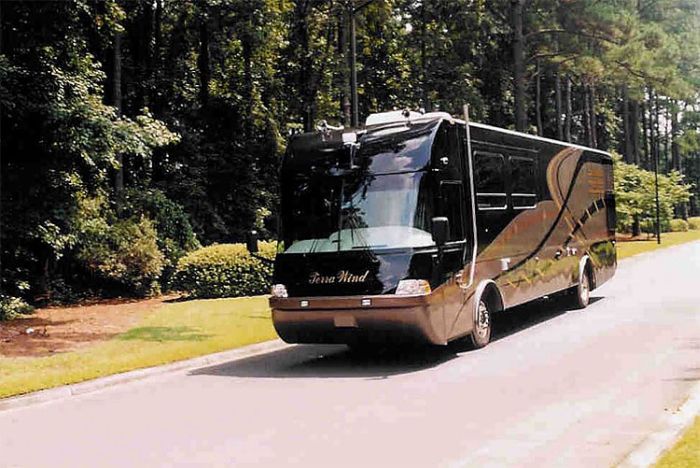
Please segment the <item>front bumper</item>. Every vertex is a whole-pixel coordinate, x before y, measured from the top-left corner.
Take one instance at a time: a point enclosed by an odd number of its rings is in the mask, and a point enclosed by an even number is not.
[[[270,298],[274,326],[281,338],[288,343],[352,343],[358,340],[380,341],[385,343],[402,342],[427,342],[435,344],[446,344],[445,337],[436,331],[444,329],[442,322],[441,306],[435,303],[432,295],[422,296],[387,296],[380,296]]]

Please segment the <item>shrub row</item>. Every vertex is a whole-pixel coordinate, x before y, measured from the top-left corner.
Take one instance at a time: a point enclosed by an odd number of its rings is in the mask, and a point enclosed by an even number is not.
[[[700,230],[700,217],[696,217],[692,218],[688,218],[689,229],[692,230]]]
[[[689,218],[687,221],[682,219],[672,219],[667,221],[661,220],[661,232],[686,232],[690,230],[700,230],[700,218]],[[655,224],[653,220],[645,220],[640,223],[642,232],[650,234],[655,234]]]
[[[689,230],[689,222],[682,219],[672,219],[670,222],[670,231],[673,232],[685,232]]]
[[[246,249],[245,244],[220,244],[202,248],[192,252],[179,260],[172,282],[172,289],[183,291],[193,298],[205,298],[234,297],[264,294],[269,292],[273,272],[272,264],[263,261],[251,256]],[[274,259],[277,246],[276,242],[263,242],[259,244],[260,251],[258,255],[270,259]]]

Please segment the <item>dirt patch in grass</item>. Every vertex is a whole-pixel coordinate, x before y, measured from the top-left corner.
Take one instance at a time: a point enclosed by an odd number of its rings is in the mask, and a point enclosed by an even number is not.
[[[0,356],[13,357],[35,357],[76,350],[109,339],[134,327],[149,313],[158,308],[163,302],[175,299],[177,295],[171,295],[145,300],[111,300],[87,305],[83,304],[67,307],[53,307],[38,309],[34,314],[7,322],[0,322]]]

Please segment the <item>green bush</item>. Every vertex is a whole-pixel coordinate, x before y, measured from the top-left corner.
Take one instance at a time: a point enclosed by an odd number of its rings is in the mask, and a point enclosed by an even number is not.
[[[33,312],[34,308],[19,298],[11,296],[0,295],[0,321],[13,319],[20,315],[29,314]]]
[[[152,222],[143,216],[141,219],[120,220],[111,225],[99,223],[90,231],[86,233],[77,253],[77,257],[89,272],[107,284],[110,290],[136,296],[145,296],[159,292],[159,279],[165,262],[163,253],[159,249],[157,243],[157,234]]]
[[[693,218],[689,218],[688,221],[689,229],[692,230],[700,230],[700,217],[695,217]]]
[[[119,217],[124,219],[144,215],[152,220],[157,233],[157,241],[159,249],[164,253],[165,261],[161,281],[163,285],[168,284],[180,258],[189,252],[201,247],[192,228],[189,217],[182,206],[168,198],[162,191],[155,189],[131,189],[126,191],[123,204],[119,209]]]
[[[670,231],[673,232],[685,232],[689,230],[689,223],[686,221],[682,219],[674,219],[670,221]]]
[[[272,277],[272,265],[253,257],[248,253],[244,244],[222,244],[205,247],[195,251],[180,259],[173,280],[172,288],[188,293],[191,297],[204,298],[233,297],[255,295],[268,293]],[[276,253],[276,242],[260,242],[260,256],[273,259]]]

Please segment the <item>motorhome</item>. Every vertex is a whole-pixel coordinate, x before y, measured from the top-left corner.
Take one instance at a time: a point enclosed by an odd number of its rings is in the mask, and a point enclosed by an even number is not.
[[[574,307],[587,307],[591,292],[613,276],[616,266],[615,233],[615,206],[612,157],[603,151],[475,123],[440,112],[422,113],[400,111],[370,115],[363,130],[323,127],[317,132],[293,136],[280,168],[280,239],[270,302],[275,329],[283,340],[292,343],[393,343],[409,339],[444,345],[455,339],[468,339],[476,347],[485,346],[491,339],[493,316],[504,310],[555,293],[566,293]]]

